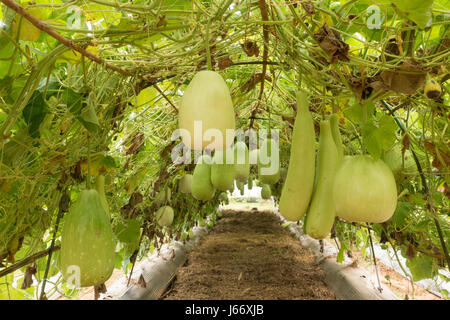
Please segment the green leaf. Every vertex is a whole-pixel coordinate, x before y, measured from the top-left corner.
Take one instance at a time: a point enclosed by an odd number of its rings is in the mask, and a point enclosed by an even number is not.
[[[94,107],[91,103],[89,106],[85,108],[78,119],[89,132],[95,132],[100,126]]]
[[[117,237],[121,242],[128,243],[133,243],[137,241],[138,241],[140,234],[140,223],[137,221],[133,219],[127,219],[125,223],[126,224],[121,224],[117,226],[116,231]]]
[[[362,135],[364,144],[368,151],[375,159],[379,159],[381,155],[382,151],[389,149],[395,143],[396,139],[396,134],[397,126],[394,119],[387,115],[383,115],[377,123],[373,119],[369,120],[363,125],[362,130]]]
[[[351,121],[355,123],[360,124],[363,122],[363,108],[360,103],[357,102],[346,109],[344,111],[345,116]],[[373,114],[374,110],[375,107],[373,103],[367,103],[367,114],[369,115]]]
[[[414,281],[420,281],[420,280],[433,278],[436,272],[433,267],[433,261],[431,257],[422,254],[418,255],[412,259],[407,260],[406,263],[407,266],[411,272]]]
[[[28,103],[23,110],[23,116],[25,121],[28,125],[28,131],[30,136],[34,138],[40,137],[39,127],[45,117],[49,112],[48,106],[43,97],[42,93],[38,91],[35,91],[30,99]]]
[[[404,226],[408,218],[413,206],[408,202],[398,202],[397,207],[395,211],[392,219],[393,223],[396,228],[400,228]]]
[[[419,28],[423,29],[431,25],[432,19],[432,8],[434,0],[392,0],[392,3],[396,5],[400,14],[404,17],[416,23]]]

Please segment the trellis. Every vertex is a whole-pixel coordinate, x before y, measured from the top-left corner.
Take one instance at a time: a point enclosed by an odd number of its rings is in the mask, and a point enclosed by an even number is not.
[[[132,3],[97,0],[21,5],[12,0],[1,0],[5,7],[4,20],[21,24],[26,20],[47,35],[47,48],[28,42],[19,41],[7,28],[0,33],[14,48],[11,64],[20,60],[24,67],[13,76],[25,84],[14,100],[8,101],[0,84],[0,108],[6,115],[1,127],[3,161],[8,148],[17,150],[9,163],[1,163],[0,192],[16,191],[0,199],[0,224],[6,220],[8,228],[0,229],[0,250],[13,240],[30,241],[23,261],[29,263],[44,254],[54,251],[55,241],[48,243],[57,233],[43,241],[44,234],[57,228],[58,213],[62,211],[59,199],[69,191],[76,192],[85,178],[80,172],[83,161],[99,155],[122,159],[121,168],[107,168],[118,185],[112,192],[111,206],[116,215],[114,222],[120,222],[123,218],[119,212],[141,217],[155,209],[151,199],[163,184],[172,183],[171,177],[191,168],[170,164],[171,133],[175,129],[179,92],[196,71],[207,68],[221,71],[229,81],[239,126],[245,128],[269,125],[284,128],[292,121],[296,106],[291,93],[298,85],[309,90],[312,98],[311,107],[317,120],[331,111],[342,112],[350,98],[362,103],[370,102],[379,103],[379,110],[393,116],[412,147],[440,161],[440,168],[422,168],[416,155],[421,183],[420,189],[427,198],[428,211],[438,233],[440,248],[430,242],[431,251],[415,248],[441,261],[450,261],[445,241],[448,219],[433,215],[444,210],[445,205],[432,207],[430,200],[431,192],[437,188],[435,175],[448,176],[448,129],[448,107],[443,99],[432,101],[420,93],[428,73],[435,76],[443,86],[448,79],[449,58],[449,19],[435,20],[424,30],[410,20],[402,19],[402,10],[395,6],[383,5],[381,8],[393,10],[391,18],[382,25],[379,40],[364,39],[347,30],[350,26],[367,27],[365,14],[353,15],[352,9],[359,1],[349,0],[334,11],[327,1],[143,1]],[[49,119],[46,128],[43,120],[38,126],[48,134],[30,138],[27,134],[16,129],[24,111],[39,89],[52,103],[44,116],[53,115],[57,120]],[[66,9],[74,5],[83,8],[85,16],[103,11],[117,15],[113,22],[101,24],[100,29],[84,28],[74,29],[59,23]],[[434,138],[438,129],[442,134],[440,140],[447,144],[442,150],[435,145],[435,152],[424,147],[426,138],[425,125],[421,136],[410,132],[418,123],[408,123],[410,110],[420,110],[423,105],[433,110],[427,116],[432,125],[429,129]],[[72,92],[82,93],[94,111],[98,122],[87,116],[79,122],[70,111],[67,100]],[[123,185],[139,173],[146,166],[146,179],[135,192],[142,192],[145,211],[132,202],[134,193],[128,194]],[[39,19],[30,13],[30,9],[51,10],[58,12],[50,21]],[[141,92],[152,87],[155,91],[143,110],[136,101]],[[144,231],[138,242],[146,235],[150,241],[154,235],[152,219],[143,219]],[[60,68],[60,59],[71,52],[78,61]],[[356,129],[345,133],[349,145],[361,137]],[[433,27],[440,27],[444,30],[434,42],[428,41]],[[449,14],[448,8],[433,7],[432,13],[437,16]],[[26,265],[20,262],[0,271],[2,275]],[[94,134],[85,128],[89,125],[98,125],[100,134]],[[0,252],[0,262],[8,256],[11,264],[15,254]],[[359,47],[357,51],[347,44],[349,39]],[[180,230],[176,230],[173,234],[161,235],[167,241]],[[396,84],[403,79],[407,81],[407,87]],[[197,217],[191,216],[188,225],[194,224]],[[131,261],[135,261],[138,250],[134,250]],[[200,210],[203,204],[196,204],[195,210]],[[397,238],[398,243],[412,243]],[[92,152],[88,152],[87,139]]]

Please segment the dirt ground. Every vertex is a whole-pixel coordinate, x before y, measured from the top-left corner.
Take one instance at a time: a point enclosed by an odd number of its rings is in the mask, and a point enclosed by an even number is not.
[[[336,299],[333,291],[327,287],[324,281],[324,274],[315,262],[312,253],[303,248],[290,232],[281,226],[280,220],[271,212],[246,212],[224,211],[223,216],[209,234],[196,249],[189,253],[187,263],[177,271],[176,278],[163,298],[169,300],[191,299],[195,300],[226,299],[256,299],[309,300],[313,299],[322,300]]]

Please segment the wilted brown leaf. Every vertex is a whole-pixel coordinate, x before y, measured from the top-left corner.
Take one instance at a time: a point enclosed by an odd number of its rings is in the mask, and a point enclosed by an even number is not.
[[[223,70],[233,65],[233,62],[231,58],[227,57],[226,57],[218,60],[218,64],[219,70]]]
[[[314,5],[311,1],[301,2],[302,7],[305,11],[307,14],[311,16],[315,14],[315,10]]]
[[[329,26],[325,23],[318,31],[314,36],[317,41],[318,41],[321,48],[328,53],[330,62],[332,64],[336,64],[339,60],[347,62],[349,61],[348,54],[349,49],[349,45],[342,41],[338,32],[331,30]]]
[[[426,79],[426,73],[424,69],[420,63],[414,60],[410,60],[403,63],[398,70],[392,71],[385,71],[381,72],[381,77],[386,88],[395,92],[404,94],[411,95],[418,91],[423,85]]]
[[[261,73],[256,73],[258,74],[253,74],[251,78],[240,88],[241,92],[247,92],[252,89],[259,83],[263,80],[263,74]],[[266,75],[265,76],[265,80],[270,81],[268,82],[272,81],[272,78],[270,76]]]
[[[248,40],[246,40],[241,46],[243,50],[249,57],[253,56],[258,57],[259,55],[259,49],[256,43],[252,41]]]
[[[131,144],[125,152],[125,155],[133,154],[137,154],[142,146],[143,146],[145,139],[145,137],[143,133],[139,132],[133,137]]]

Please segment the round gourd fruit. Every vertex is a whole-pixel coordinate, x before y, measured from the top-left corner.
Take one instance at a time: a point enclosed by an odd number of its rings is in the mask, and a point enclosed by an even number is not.
[[[212,199],[215,193],[215,189],[211,181],[211,157],[207,155],[202,155],[199,159],[194,170],[192,182],[192,195],[195,199],[205,201]]]
[[[380,223],[388,220],[393,215],[397,205],[397,191],[395,179],[389,167],[381,160],[374,160],[371,156],[365,155],[357,156],[346,156],[341,166],[337,172],[333,188],[333,197],[337,216],[350,222],[367,222]]]
[[[258,159],[258,176],[261,183],[266,184],[275,184],[279,180],[280,176],[279,151],[278,143],[272,139],[266,139],[262,144],[259,152]]]
[[[235,165],[233,159],[233,149],[227,149],[226,151],[216,150],[212,160],[211,171],[211,182],[214,187],[215,188],[222,191],[225,191],[229,189],[234,185],[235,175]]]
[[[261,198],[266,200],[270,199],[271,195],[272,195],[270,186],[268,184],[264,184],[262,187],[261,192]]]
[[[193,176],[190,174],[185,174],[179,181],[179,191],[182,193],[191,193],[192,188],[192,184]]]
[[[93,286],[104,283],[111,275],[114,269],[115,259],[115,242],[110,220],[101,202],[100,196],[96,190],[83,190],[79,195],[75,203],[71,206],[62,230],[60,255],[61,261],[61,271],[66,281],[78,287],[82,287]]]
[[[223,150],[228,148],[233,142],[235,126],[235,115],[232,101],[228,86],[219,73],[205,70],[197,73],[193,78],[185,90],[179,107],[178,122],[183,143],[192,150],[202,150],[207,147],[211,150]],[[221,134],[221,139],[212,136],[208,137],[209,134]]]
[[[235,168],[235,172],[236,180],[242,181],[243,182],[247,182],[250,172],[249,152],[247,146],[244,142],[240,141],[238,141],[234,146],[234,154]]]
[[[171,190],[170,188],[166,188],[165,190],[159,191],[155,197],[155,203],[160,206],[161,205],[163,205],[169,203],[171,199]]]
[[[163,227],[165,226],[169,226],[173,223],[174,213],[173,209],[169,206],[164,206],[160,208],[159,208],[156,213],[156,220],[159,226]]]
[[[397,183],[403,183],[408,181],[418,173],[416,164],[413,157],[411,152],[407,149],[404,155],[404,163],[402,159],[401,145],[396,145],[386,153],[383,158],[384,161],[391,170]]]

